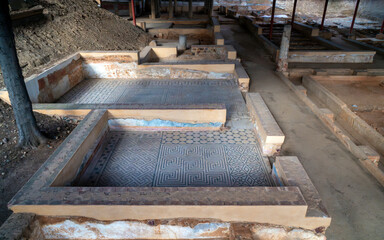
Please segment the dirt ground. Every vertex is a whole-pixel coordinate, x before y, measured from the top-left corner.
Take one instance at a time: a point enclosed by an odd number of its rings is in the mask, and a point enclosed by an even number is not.
[[[35,115],[41,132],[48,138],[47,144],[42,145],[38,148],[34,149],[29,148],[25,149],[17,147],[17,130],[13,113],[11,106],[0,100],[0,225],[6,220],[11,213],[7,208],[7,203],[16,193],[29,179],[61,143],[77,125],[78,120],[75,119],[52,117],[36,113]]]
[[[44,18],[36,22],[31,22],[27,24],[14,26],[14,31],[19,60],[25,77],[38,72],[58,60],[79,50],[139,50],[148,44],[151,39],[145,32],[129,23],[127,19],[121,18],[103,9],[97,7],[96,3],[91,0],[39,0],[35,3],[44,6]],[[6,220],[11,213],[7,208],[7,203],[13,196],[28,180],[47,158],[52,154],[55,149],[75,127],[78,123],[73,119],[65,119],[36,114],[38,124],[44,135],[49,139],[48,143],[36,149],[20,149],[16,147],[17,139],[17,131],[11,107],[0,100],[0,225]],[[0,72],[0,89],[5,87],[2,77]]]
[[[39,0],[35,3],[44,7],[44,18],[37,22],[32,22],[22,25],[14,26],[14,32],[19,60],[25,77],[38,72],[43,68],[64,57],[80,50],[138,50],[146,46],[151,39],[146,33],[139,28],[135,27],[126,19],[118,16],[106,10],[99,8],[95,2],[91,0]],[[0,74],[0,89],[5,87]]]
[[[328,90],[343,101],[353,111],[365,111],[380,110],[384,109],[384,82],[381,80],[375,80],[367,78],[366,80],[360,81],[330,81],[326,79],[317,81]]]

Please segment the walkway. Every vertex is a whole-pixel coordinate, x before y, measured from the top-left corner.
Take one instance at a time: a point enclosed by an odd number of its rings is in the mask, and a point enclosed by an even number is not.
[[[354,157],[333,135],[278,77],[274,72],[275,65],[270,61],[270,57],[247,31],[238,25],[222,25],[221,30],[227,44],[233,45],[238,52],[244,66],[251,78],[251,92],[259,92],[262,96],[286,136],[286,140],[283,146],[282,155],[294,155],[298,156],[311,179],[318,190],[332,218],[332,223],[326,234],[329,239],[346,239],[351,240],[372,239],[383,239],[384,233],[383,223],[384,219],[384,190],[369,173],[362,168]]]

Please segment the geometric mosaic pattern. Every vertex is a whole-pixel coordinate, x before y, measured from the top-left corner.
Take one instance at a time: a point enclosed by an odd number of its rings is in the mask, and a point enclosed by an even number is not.
[[[120,103],[143,104],[160,104],[164,105],[171,104],[177,105],[190,104],[226,104],[228,119],[241,118],[249,118],[248,112],[242,96],[234,80],[134,80],[112,79],[85,79],[60,98],[57,102],[62,103],[91,104],[103,103],[107,104]]]
[[[80,185],[84,186],[135,187],[160,187],[213,186],[217,187],[222,186],[228,187],[241,186],[272,186],[272,182],[264,162],[253,131],[249,130],[205,131],[178,132],[174,131],[140,132],[131,131],[117,132],[110,132],[107,137],[106,144],[99,155],[95,157],[94,162],[81,177]]]
[[[161,146],[160,153],[154,181],[155,186],[169,187],[176,186],[228,186],[230,183],[230,176],[226,164],[223,146],[211,145],[180,145],[169,144]]]
[[[123,183],[129,183],[130,186],[152,186],[153,170],[156,165],[155,159],[157,158],[160,141],[160,134],[144,134],[138,135],[136,134],[129,137],[118,138],[113,152],[98,182],[99,185],[104,186],[110,185],[119,186]]]
[[[253,131],[249,129],[238,129],[240,130],[214,131],[201,131],[179,132],[167,132],[163,133],[163,143],[176,144],[204,144],[208,143],[225,144],[225,143],[230,144],[242,143],[243,144],[256,144],[255,139],[255,135]]]

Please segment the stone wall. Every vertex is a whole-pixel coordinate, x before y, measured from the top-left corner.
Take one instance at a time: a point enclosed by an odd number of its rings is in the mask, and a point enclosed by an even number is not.
[[[201,56],[208,55],[213,56],[211,55],[216,55],[222,59],[225,59],[227,55],[227,51],[225,46],[221,46],[205,45],[194,45],[193,47],[192,45],[191,51],[194,56]]]
[[[83,70],[82,61],[79,54],[74,54],[65,60],[44,71],[40,74],[32,76],[26,79],[26,84],[29,96],[32,102],[34,103],[41,102],[39,103],[51,102],[55,101],[68,91],[73,87],[83,80]]]
[[[34,216],[30,214],[13,214],[0,229],[0,235],[1,239],[11,240],[22,239],[40,240],[49,239],[157,239],[244,239],[265,240],[276,239],[276,240],[299,239],[326,240],[324,233],[297,228],[290,228],[274,225],[251,223],[231,223],[211,220],[183,219],[156,220],[138,221],[99,221],[87,218],[71,217],[66,218],[52,217]]]

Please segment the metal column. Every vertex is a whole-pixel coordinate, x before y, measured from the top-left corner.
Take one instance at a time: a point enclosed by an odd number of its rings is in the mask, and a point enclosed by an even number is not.
[[[355,22],[355,19],[357,14],[360,1],[361,0],[357,0],[355,9],[354,14],[351,25],[350,30],[350,34],[352,34],[353,27]]]
[[[134,1],[135,0],[131,0],[131,7],[132,11],[133,25],[136,26],[135,10]]]
[[[323,13],[321,25],[320,30],[323,30],[324,23],[327,9],[328,4],[328,0],[325,0],[325,4]]]
[[[294,3],[292,16],[291,25],[293,25],[295,17],[296,8],[297,4],[297,0],[294,0]]]
[[[276,0],[273,0],[272,12],[271,17],[270,27],[269,36],[270,41],[272,38],[273,27],[274,17],[275,12]]]

